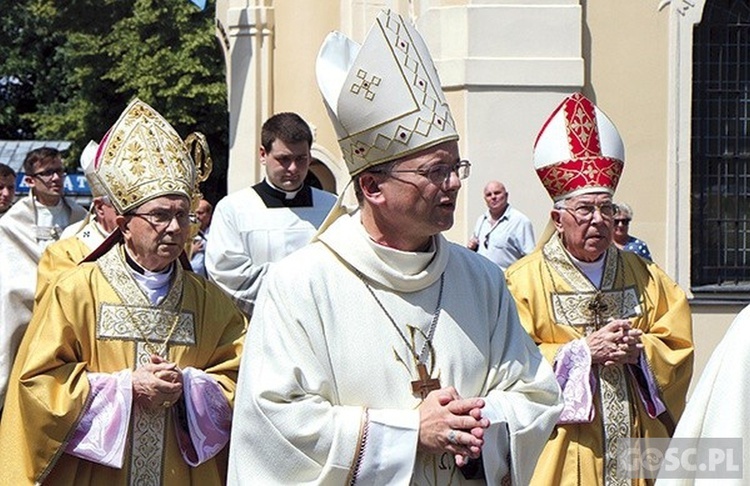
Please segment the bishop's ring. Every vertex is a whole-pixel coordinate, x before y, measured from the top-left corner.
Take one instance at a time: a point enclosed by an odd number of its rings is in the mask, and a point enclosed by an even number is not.
[[[458,445],[457,434],[456,430],[452,430],[448,433],[447,438],[450,443],[454,445]]]

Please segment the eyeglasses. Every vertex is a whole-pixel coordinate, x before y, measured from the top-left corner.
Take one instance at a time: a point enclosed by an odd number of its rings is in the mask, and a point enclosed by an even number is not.
[[[584,204],[574,207],[576,208],[563,207],[562,209],[566,210],[575,217],[580,220],[588,221],[592,219],[595,212],[597,209],[603,219],[611,219],[617,211],[617,206],[611,203],[604,203],[602,204]]]
[[[392,169],[388,171],[384,170],[374,172],[401,173],[416,173],[429,179],[431,183],[439,186],[445,184],[448,180],[451,174],[455,172],[460,180],[466,179],[470,174],[471,163],[467,160],[461,160],[453,164],[438,164],[427,167],[421,167],[414,169]]]
[[[47,180],[52,179],[53,176],[56,175],[60,176],[62,178],[67,174],[63,168],[59,168],[57,169],[49,169],[28,175],[32,176],[30,177],[35,177],[43,180]]]
[[[186,226],[192,222],[195,217],[191,214],[181,211],[176,213],[172,213],[167,211],[160,211],[156,210],[146,213],[130,213],[127,215],[131,216],[140,217],[147,221],[155,227],[160,228],[168,226],[172,220],[176,220],[179,226]]]
[[[614,223],[615,225],[619,225],[628,226],[631,221],[631,218],[624,218],[620,219],[614,219]]]

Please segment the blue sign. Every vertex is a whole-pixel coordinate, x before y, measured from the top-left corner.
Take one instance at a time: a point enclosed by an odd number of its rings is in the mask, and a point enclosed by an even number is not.
[[[91,191],[87,179],[83,174],[77,173],[67,174],[64,185],[65,194],[73,196],[91,196]],[[27,194],[31,187],[25,182],[25,173],[18,173],[16,181],[16,193],[21,194]]]

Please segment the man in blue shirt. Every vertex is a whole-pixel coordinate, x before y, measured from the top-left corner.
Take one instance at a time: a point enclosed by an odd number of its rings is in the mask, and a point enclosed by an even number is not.
[[[491,181],[484,187],[484,198],[489,210],[478,219],[472,236],[467,246],[495,263],[504,271],[517,260],[530,253],[534,250],[535,243],[531,221],[522,213],[509,205],[508,200],[508,193],[504,185],[497,181]]]

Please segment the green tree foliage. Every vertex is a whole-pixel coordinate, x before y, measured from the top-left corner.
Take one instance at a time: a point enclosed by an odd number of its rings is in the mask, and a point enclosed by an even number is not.
[[[67,159],[74,162],[89,139],[99,141],[130,100],[136,96],[153,106],[184,136],[193,131],[201,131],[207,136],[214,158],[214,172],[203,190],[212,201],[222,195],[225,186],[228,145],[228,124],[224,58],[214,32],[213,9],[215,2],[209,0],[207,10],[201,11],[187,0],[68,0],[64,2],[52,0],[20,0],[6,3],[4,15],[0,19],[0,95],[0,138],[70,140],[74,142]]]

